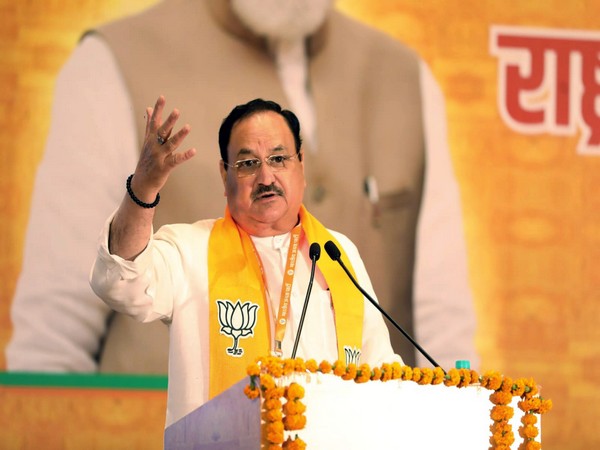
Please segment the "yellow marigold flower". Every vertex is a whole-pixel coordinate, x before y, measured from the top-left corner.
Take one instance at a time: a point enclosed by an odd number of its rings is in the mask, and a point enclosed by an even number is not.
[[[490,417],[495,421],[500,421],[509,420],[513,417],[514,413],[513,408],[508,406],[500,405],[496,405],[491,409]]]
[[[332,369],[332,367],[330,363],[326,361],[322,361],[319,366],[320,373],[321,372],[325,374],[330,373]]]
[[[458,369],[460,380],[458,384],[458,387],[465,387],[471,384],[471,371],[468,369]]]
[[[306,368],[309,372],[314,373],[318,370],[318,366],[315,360],[313,359],[309,359],[306,363]]]
[[[409,381],[407,380],[412,380],[412,373],[413,371],[411,367],[406,365],[402,367],[402,380]]]
[[[244,392],[246,396],[250,399],[254,399],[258,397],[259,397],[260,392],[258,389],[254,388],[249,385],[248,385],[244,388]]]
[[[306,424],[306,416],[298,414],[288,415],[283,418],[283,425],[286,430],[300,430],[304,428]]]
[[[511,403],[512,399],[512,395],[510,392],[498,391],[493,391],[489,398],[491,402],[496,405],[507,405]]]

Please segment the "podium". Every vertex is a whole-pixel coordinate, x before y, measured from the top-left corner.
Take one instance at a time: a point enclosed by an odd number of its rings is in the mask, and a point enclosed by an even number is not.
[[[286,436],[299,436],[306,444],[307,449],[330,449],[363,450],[367,448],[396,449],[416,448],[423,449],[457,448],[478,450],[490,448],[490,410],[494,405],[489,401],[490,391],[476,385],[460,388],[441,385],[420,385],[411,381],[396,380],[361,383],[346,381],[332,374],[309,373],[288,375],[284,383],[296,382],[304,387],[305,394],[302,401],[306,406],[306,426],[301,430],[286,432]],[[261,398],[250,400],[243,392],[250,379],[245,377],[229,389],[165,429],[165,450],[261,450]],[[518,431],[523,412],[519,409],[516,397],[511,405],[515,413],[510,422],[516,439],[511,448],[516,450],[521,442]]]

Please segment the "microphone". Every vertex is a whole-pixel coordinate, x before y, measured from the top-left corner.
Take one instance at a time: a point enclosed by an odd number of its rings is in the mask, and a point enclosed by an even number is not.
[[[308,304],[311,290],[314,279],[315,270],[316,266],[316,261],[320,258],[321,248],[319,243],[315,242],[310,245],[309,256],[312,262],[311,267],[311,271],[305,299],[300,319],[297,333],[291,357],[293,359],[295,358],[299,341]]]
[[[358,289],[380,312],[383,315],[390,321],[397,330],[401,332],[424,357],[435,367],[441,367],[416,341],[393,319],[389,315],[365,290],[361,287],[347,268],[341,259],[341,255],[340,251],[333,241],[329,241],[325,243],[325,249],[329,257],[334,261],[338,262],[352,282]]]

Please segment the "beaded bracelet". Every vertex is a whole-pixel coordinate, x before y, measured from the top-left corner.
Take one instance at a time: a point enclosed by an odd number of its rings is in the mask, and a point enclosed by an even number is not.
[[[130,197],[135,203],[141,207],[150,209],[156,207],[160,200],[160,193],[157,193],[155,200],[151,203],[146,203],[137,198],[133,192],[131,185],[131,181],[134,175],[132,174],[127,178],[126,185],[127,192]]]

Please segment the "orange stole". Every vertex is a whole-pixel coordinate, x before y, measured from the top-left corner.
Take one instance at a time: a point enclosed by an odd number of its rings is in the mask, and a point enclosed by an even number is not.
[[[257,357],[269,354],[271,341],[269,321],[272,314],[269,310],[261,265],[250,236],[237,226],[226,207],[225,217],[216,221],[211,232],[208,249],[210,365],[209,397],[213,398],[240,380],[245,374],[246,367],[255,362]],[[338,359],[345,359],[344,347],[361,349],[364,306],[362,295],[352,285],[336,262],[325,257],[318,260],[318,267],[327,282],[333,299],[338,347]],[[305,208],[301,206],[300,217],[303,230],[309,242],[318,242],[322,247],[328,239],[334,241],[341,251],[346,265],[353,274],[353,270],[343,249],[327,229],[310,214]]]

